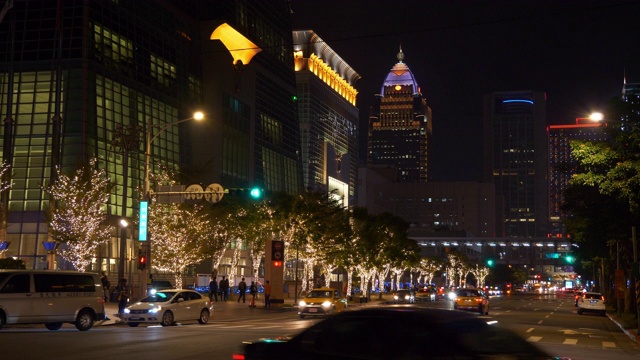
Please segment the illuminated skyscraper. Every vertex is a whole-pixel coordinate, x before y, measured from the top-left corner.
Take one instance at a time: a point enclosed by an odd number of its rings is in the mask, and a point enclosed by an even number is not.
[[[353,85],[360,77],[355,71],[316,34],[312,30],[293,31],[295,65],[301,138],[303,170],[305,188],[330,192],[344,199],[344,205],[349,205],[349,198],[354,198],[358,167],[358,147],[359,109],[355,106],[357,92]]]
[[[369,118],[368,137],[368,165],[384,165],[396,167],[398,182],[426,182],[428,177],[430,139],[432,132],[432,122],[431,111],[412,72],[404,62],[404,55],[401,49],[397,56],[398,61],[389,72],[383,83],[380,94],[376,94]]]
[[[598,141],[602,141],[606,140],[606,134],[601,123],[592,120],[580,118],[576,120],[576,124],[564,125],[549,125],[548,130],[549,141],[548,143],[549,165],[549,232],[551,236],[563,236],[566,232],[563,225],[563,219],[567,216],[561,212],[560,207],[563,201],[562,192],[567,188],[570,178],[575,172],[575,162],[571,155],[570,140]]]
[[[542,237],[547,235],[548,211],[547,152],[546,113],[546,94],[542,92],[528,91],[515,91],[511,92],[498,92],[484,95],[484,117],[485,145],[484,158],[485,162],[484,175],[487,181],[493,181],[496,189],[496,201],[498,212],[496,218],[503,222],[497,229],[503,228],[505,237]]]

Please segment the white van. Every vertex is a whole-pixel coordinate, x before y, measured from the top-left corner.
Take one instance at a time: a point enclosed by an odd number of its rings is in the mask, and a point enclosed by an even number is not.
[[[84,273],[72,271],[16,270],[0,270],[0,329],[6,324],[31,324],[44,323],[48,330],[59,330],[64,322],[73,323],[78,330],[85,331],[91,328],[95,320],[104,320],[104,308],[103,291],[99,275],[95,273]]]

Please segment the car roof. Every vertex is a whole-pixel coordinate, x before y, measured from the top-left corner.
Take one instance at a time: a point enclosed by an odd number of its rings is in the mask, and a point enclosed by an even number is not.
[[[587,295],[599,295],[601,296],[602,294],[598,292],[585,292],[582,294]]]
[[[315,288],[310,291],[335,291],[336,289],[325,287],[318,287],[320,288]]]
[[[370,307],[344,312],[334,315],[336,317],[347,318],[370,317],[379,317],[384,318],[389,317],[423,318],[431,323],[445,323],[462,320],[478,320],[478,317],[470,313],[445,309],[413,307],[402,307],[381,306],[377,307]]]

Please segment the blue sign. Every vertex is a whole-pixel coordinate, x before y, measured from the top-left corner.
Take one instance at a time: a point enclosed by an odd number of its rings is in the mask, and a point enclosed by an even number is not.
[[[147,241],[147,236],[148,214],[148,202],[146,201],[141,201],[140,203],[139,218],[139,241]]]

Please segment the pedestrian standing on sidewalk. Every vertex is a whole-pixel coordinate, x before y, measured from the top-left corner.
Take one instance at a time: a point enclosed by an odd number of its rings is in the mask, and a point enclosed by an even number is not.
[[[209,286],[209,297],[211,303],[215,297],[215,301],[218,302],[218,284],[215,278],[215,277],[210,281]]]
[[[124,279],[121,279],[116,289],[118,292],[118,314],[123,314],[128,301],[129,295],[129,288],[127,284],[127,280],[123,278]]]
[[[254,281],[252,281],[249,289],[250,293],[250,294],[252,297],[252,301],[255,305],[255,303],[257,292],[257,286]]]
[[[219,285],[221,292],[221,297],[222,295],[221,301],[228,301],[229,293],[229,280],[224,276],[222,276],[222,278],[219,284]]]
[[[266,280],[266,282],[263,288],[264,288],[265,302],[265,308],[270,308],[270,302],[271,290],[271,286],[269,280]]]
[[[246,285],[245,278],[243,277],[240,282],[238,288],[239,291],[238,304],[242,298],[242,302],[245,303],[246,297],[247,283]]]

